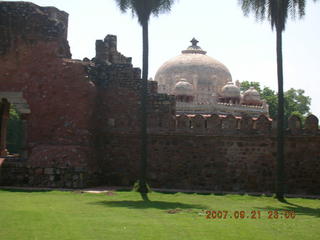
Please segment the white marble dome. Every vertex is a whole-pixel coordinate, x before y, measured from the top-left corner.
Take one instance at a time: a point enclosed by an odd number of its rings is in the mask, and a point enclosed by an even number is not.
[[[193,94],[193,85],[185,80],[186,79],[181,79],[177,84],[176,82],[174,93],[176,95],[185,95],[192,96]]]
[[[233,82],[229,81],[231,82],[229,82],[222,88],[221,92],[221,96],[225,98],[240,98],[240,88],[233,84]]]
[[[158,81],[159,91],[162,93],[175,94],[175,87],[182,77],[193,86],[195,101],[200,101],[205,102],[211,98],[213,94],[220,94],[222,87],[226,85],[228,81],[232,81],[231,75],[227,67],[220,62],[206,55],[206,52],[197,45],[198,41],[196,39],[192,39],[192,45],[182,52],[182,54],[171,59],[166,62],[160,67],[155,76],[155,81]]]
[[[244,92],[243,97],[243,102],[244,104],[253,105],[261,105],[262,103],[261,98],[259,93],[254,87],[250,87],[249,89]]]

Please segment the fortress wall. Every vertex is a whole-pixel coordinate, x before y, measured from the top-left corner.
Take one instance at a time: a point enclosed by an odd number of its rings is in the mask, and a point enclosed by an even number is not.
[[[158,94],[153,91],[149,90],[149,129],[149,165],[148,172],[149,182],[152,187],[190,189],[202,189],[220,191],[273,192],[275,183],[276,145],[275,132],[276,122],[263,115],[253,118],[247,115],[238,116],[228,115],[176,115],[174,97],[163,94]],[[101,184],[108,185],[122,185],[131,186],[138,178],[139,172],[140,150],[139,128],[140,124],[138,115],[140,104],[139,98],[140,82],[139,78],[125,77],[123,69],[118,71],[123,75],[118,75],[117,70],[112,70],[113,78],[109,78],[101,94],[105,97],[104,108],[110,109],[105,112],[101,126],[105,126],[99,135],[99,144],[97,150],[99,154],[99,164],[101,172]],[[294,193],[319,194],[320,182],[317,177],[320,172],[319,160],[320,134],[318,127],[318,119],[314,116],[309,116],[303,128],[300,118],[292,117],[288,120],[290,128],[286,132],[286,169],[288,178],[287,185],[287,192]],[[129,65],[126,71],[130,71]],[[308,145],[310,141],[314,144]]]
[[[0,158],[0,184],[57,187],[80,187],[101,184],[131,186],[138,176],[140,153],[140,141],[139,137],[140,121],[139,111],[140,107],[141,70],[132,67],[131,60],[117,51],[116,37],[111,35],[97,42],[97,54],[95,59],[82,61],[71,60],[67,39],[67,14],[54,8],[42,8],[30,3],[22,2],[0,2],[0,92],[20,92],[32,112],[23,117],[27,119],[27,136],[26,149],[29,155],[26,161]],[[174,96],[157,93],[157,84],[150,81],[148,106],[149,126],[149,163],[148,176],[152,187],[192,189],[205,189],[217,191],[274,191],[274,178],[276,155],[275,123],[263,115],[257,118],[252,118],[246,115],[239,116],[199,115],[176,115]],[[315,116],[311,116],[306,119],[304,127],[298,117],[289,118],[289,128],[286,132],[286,154],[287,192],[294,193],[320,194],[320,135],[318,127],[319,123]]]
[[[149,157],[148,172],[149,182],[152,187],[175,189],[202,189],[218,191],[272,192],[274,191],[275,181],[276,151],[276,141],[275,137],[263,135],[223,136],[224,135],[213,136],[186,134],[149,134]],[[285,164],[287,179],[287,193],[319,194],[320,184],[319,176],[320,172],[320,134],[316,135],[303,135],[295,136],[291,135],[286,138],[285,151]],[[137,135],[119,134],[110,134],[105,143],[105,160],[103,169],[106,169],[104,180],[108,185],[126,185],[130,186],[138,179],[139,161],[139,139]]]
[[[276,145],[276,122],[262,115],[257,118],[253,118],[247,115],[238,116],[228,115],[175,115],[173,97],[163,94],[154,94],[149,91],[149,166],[148,170],[149,182],[152,187],[190,189],[202,189],[220,191],[273,192],[275,183]],[[124,79],[119,76],[109,80],[108,84],[101,94],[106,97],[104,103],[109,110],[105,112],[104,119],[101,123],[105,128],[100,132],[98,149],[101,174],[101,185],[122,185],[131,186],[138,179],[140,158],[139,119],[136,114],[139,110],[139,80],[127,77]],[[318,127],[318,119],[312,115],[306,119],[304,127],[298,117],[290,117],[289,122],[290,129],[286,130],[286,164],[288,193],[319,194],[320,181],[317,176],[320,172],[319,162],[320,158],[320,133]],[[105,125],[111,121],[112,124]]]
[[[276,149],[276,122],[262,115],[257,118],[253,118],[247,115],[236,117],[232,115],[166,115],[164,119],[158,112],[149,116],[149,163],[148,172],[149,182],[152,187],[178,189],[198,189],[218,191],[270,192],[274,192],[275,183]],[[286,192],[304,194],[319,194],[320,180],[318,176],[320,172],[320,132],[318,128],[319,122],[315,116],[311,115],[306,120],[303,127],[300,119],[294,116],[289,119],[289,127],[286,131],[286,142],[285,149],[287,184]],[[103,157],[101,168],[104,173],[103,183],[110,185],[124,185],[131,186],[138,179],[140,155],[139,127],[135,131],[131,131],[120,123],[106,129],[104,140],[100,150]]]

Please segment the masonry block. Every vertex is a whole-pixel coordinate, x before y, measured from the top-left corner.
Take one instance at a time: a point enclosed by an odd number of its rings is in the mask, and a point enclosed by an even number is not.
[[[313,115],[310,115],[306,118],[305,123],[305,130],[311,133],[317,133],[318,131],[319,121],[317,117]]]
[[[269,134],[271,130],[271,126],[272,122],[264,115],[260,115],[258,119],[256,121],[256,129],[257,129],[259,133],[265,134]]]

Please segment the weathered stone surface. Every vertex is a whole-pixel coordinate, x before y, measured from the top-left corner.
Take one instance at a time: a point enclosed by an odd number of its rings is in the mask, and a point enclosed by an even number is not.
[[[226,117],[222,119],[222,129],[229,130],[233,130],[237,129],[237,122],[236,118],[232,115],[227,115]]]
[[[301,121],[301,119],[297,116],[294,115],[292,116],[288,119],[288,126],[292,134],[297,134],[301,133],[302,126]]]
[[[71,57],[69,46],[67,42],[68,14],[53,7],[40,7],[34,4],[27,2],[2,2],[0,5],[0,55],[3,55],[9,52],[14,52],[23,46],[36,47],[39,42],[46,42],[50,45],[57,46],[54,48],[48,49],[53,55],[61,57]],[[19,55],[24,55],[24,51],[19,51]]]
[[[310,115],[306,118],[305,123],[305,129],[310,132],[315,133],[317,133],[319,129],[318,130],[319,122],[319,121],[317,117],[313,115]]]
[[[191,118],[191,125],[193,129],[201,131],[201,130],[205,130],[205,118],[201,115],[197,115]]]
[[[219,119],[219,116],[215,114],[212,114],[211,116],[207,118],[207,128],[209,132],[218,132],[220,131],[222,126],[221,121],[222,121],[220,117]]]
[[[0,96],[7,99],[13,105],[24,104],[28,107],[16,106],[19,111],[27,116],[26,130],[27,134],[26,151],[28,155],[28,165],[39,169],[31,174],[40,175],[45,175],[54,168],[67,166],[79,166],[93,167],[92,162],[92,126],[91,122],[94,112],[96,101],[96,87],[88,77],[86,63],[61,57],[71,57],[67,40],[67,26],[68,14],[55,8],[43,8],[27,2],[0,2]]]
[[[270,133],[271,129],[272,122],[264,115],[261,115],[256,121],[256,129],[261,133],[266,134]]]
[[[252,117],[248,116],[250,115],[244,114],[241,116],[240,125],[240,130],[244,132],[249,132],[251,131],[252,133],[253,125],[253,121]]]
[[[275,138],[264,136],[214,136],[176,135],[150,135],[149,150],[149,168],[150,183],[152,187],[199,189],[231,191],[273,192],[275,184],[276,148]],[[316,175],[320,173],[320,167],[318,163],[320,156],[318,149],[320,145],[320,138],[306,136],[302,137],[291,136],[286,138],[286,172],[288,177],[287,182],[288,186],[287,193],[319,194],[320,179]],[[122,177],[131,184],[137,179],[139,166],[139,142],[136,135],[112,135],[104,151],[106,156],[105,161],[106,170],[112,170],[113,174],[108,181],[112,184],[124,184]],[[124,151],[124,146],[131,146]]]
[[[189,129],[190,127],[190,118],[188,116],[184,115],[181,115],[177,117],[177,129]]]

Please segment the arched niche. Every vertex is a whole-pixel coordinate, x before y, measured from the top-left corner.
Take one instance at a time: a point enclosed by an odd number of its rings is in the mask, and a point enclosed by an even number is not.
[[[10,116],[10,107],[14,106],[17,111],[20,115],[20,118],[22,122],[22,144],[21,148],[20,157],[27,158],[26,144],[27,142],[27,121],[28,117],[31,112],[30,108],[26,100],[23,96],[22,92],[0,92],[0,157],[8,157],[7,144],[7,138],[8,124]]]

